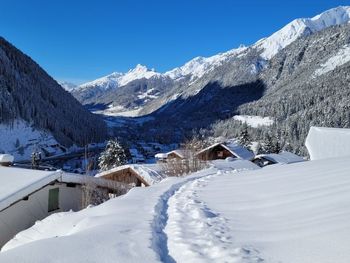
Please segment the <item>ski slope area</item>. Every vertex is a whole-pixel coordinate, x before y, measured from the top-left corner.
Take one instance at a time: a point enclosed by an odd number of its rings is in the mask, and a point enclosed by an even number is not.
[[[237,115],[233,116],[234,121],[235,120],[243,122],[241,123],[245,123],[249,126],[256,128],[260,126],[268,126],[272,125],[274,121],[269,117],[254,116],[244,115]]]
[[[58,154],[63,152],[57,147],[52,147],[58,145],[58,143],[52,135],[48,132],[36,129],[26,122],[22,120],[17,120],[8,125],[0,122],[0,153],[7,153],[12,155],[15,157],[15,161],[30,159],[31,153],[36,150],[44,149],[51,153]]]
[[[350,167],[348,157],[280,165],[274,165],[259,169],[240,162],[237,170],[230,170],[227,165],[222,165],[218,162],[212,167],[192,175],[180,178],[168,178],[148,188],[135,188],[126,195],[118,198],[112,199],[101,205],[76,212],[58,213],[36,223],[32,228],[20,233],[2,248],[0,255],[0,262],[294,262],[350,262],[350,252],[348,248],[350,242]],[[235,168],[234,162],[230,162],[230,167]]]

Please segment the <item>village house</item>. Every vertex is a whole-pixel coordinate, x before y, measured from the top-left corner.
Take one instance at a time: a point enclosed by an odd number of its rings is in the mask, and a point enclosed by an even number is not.
[[[82,206],[84,195],[84,185],[90,185],[102,189],[106,194],[111,193],[116,193],[121,194],[127,192],[128,188],[120,184],[113,184],[109,181],[86,176],[71,174],[67,174],[60,171],[43,171],[10,167],[0,166],[0,248],[9,240],[14,237],[17,233],[32,226],[36,221],[44,218],[53,213],[72,210],[77,211],[83,208]]]
[[[167,159],[173,159],[182,160],[188,158],[189,152],[185,150],[177,149],[178,150],[174,150],[167,153]]]
[[[268,165],[277,164],[288,164],[305,161],[303,158],[293,153],[285,151],[282,152],[277,154],[271,153],[273,154],[262,154],[255,156],[255,158],[251,161],[260,167],[264,167]]]
[[[204,161],[221,159],[225,159],[229,157],[234,158],[246,160],[252,160],[254,157],[254,153],[235,142],[228,142],[226,143],[216,143],[200,151],[196,154],[197,158]]]
[[[155,159],[157,163],[165,163],[167,159],[167,153],[158,153],[155,155]]]
[[[161,163],[170,160],[183,160],[188,158],[189,156],[189,151],[180,149],[176,149],[178,150],[174,150],[167,153],[159,153],[155,155],[156,160]]]
[[[123,165],[100,173],[95,175],[96,178],[102,178],[104,179],[122,183],[127,184],[133,187],[146,187],[158,182],[164,178],[160,171],[158,166],[153,164],[146,165],[146,164],[141,165],[133,164],[126,164],[128,165]]]

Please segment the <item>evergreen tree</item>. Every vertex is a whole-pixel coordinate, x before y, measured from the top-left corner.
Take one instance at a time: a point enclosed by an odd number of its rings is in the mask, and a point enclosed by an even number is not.
[[[276,154],[280,153],[281,149],[281,146],[279,142],[278,138],[274,141],[272,151],[271,153],[276,153]]]
[[[256,147],[255,150],[255,154],[258,155],[263,153],[262,146],[260,142],[258,142]]]
[[[238,140],[239,144],[240,144],[245,147],[249,149],[250,149],[251,142],[251,138],[248,132],[248,129],[247,124],[244,124],[243,128],[238,138]]]
[[[128,161],[127,160],[124,149],[116,139],[112,140],[108,140],[105,151],[101,153],[101,154],[98,160],[99,162],[99,166],[102,171],[105,171],[122,165],[126,163]]]
[[[265,154],[272,153],[275,151],[275,147],[274,143],[270,134],[267,134],[264,139],[261,145],[262,146],[261,148],[261,152]]]

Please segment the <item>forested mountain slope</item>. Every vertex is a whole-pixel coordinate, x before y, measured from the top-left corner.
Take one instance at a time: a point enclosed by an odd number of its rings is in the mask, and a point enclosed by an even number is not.
[[[40,130],[53,135],[56,140],[63,145],[68,146],[73,144],[82,145],[89,142],[94,142],[103,140],[106,135],[106,127],[103,121],[97,116],[92,114],[84,108],[71,94],[66,91],[36,63],[30,58],[12,45],[3,38],[0,39],[0,122],[2,126],[10,127],[17,121],[23,122],[33,127],[33,129]],[[0,149],[4,141],[0,142]]]

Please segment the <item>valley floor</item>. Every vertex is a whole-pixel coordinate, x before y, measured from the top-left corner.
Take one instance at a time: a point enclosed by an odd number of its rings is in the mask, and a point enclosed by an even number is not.
[[[160,183],[147,188],[135,188],[124,196],[110,200],[104,204],[77,212],[55,214],[37,223],[31,228],[20,233],[1,250],[0,262],[294,262],[350,262],[350,252],[350,165],[347,158],[341,158],[284,165],[276,165],[255,170],[253,165],[243,162],[215,162],[211,168],[183,178],[168,178]],[[234,166],[239,169],[234,172],[229,169]]]

